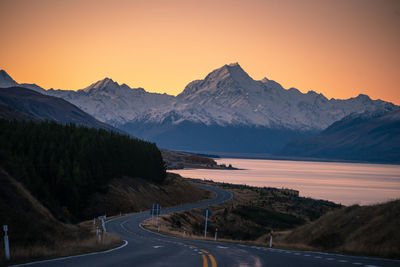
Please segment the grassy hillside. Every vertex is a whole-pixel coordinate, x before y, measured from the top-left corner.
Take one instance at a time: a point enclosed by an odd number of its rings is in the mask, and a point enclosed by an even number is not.
[[[54,122],[46,122],[36,123],[32,122],[0,120],[0,165],[14,177],[23,183],[32,194],[49,209],[59,219],[66,221],[75,221],[85,219],[83,211],[92,195],[99,192],[106,192],[108,184],[112,179],[123,177],[139,177],[147,181],[162,184],[166,176],[164,163],[159,150],[154,144],[111,132],[72,125],[61,125]]]
[[[48,209],[44,206],[21,184],[0,168],[0,225],[8,224],[9,228],[9,236],[11,252],[11,263],[17,263],[104,250],[121,244],[123,240],[112,234],[107,234],[106,239],[101,242],[97,241],[93,227],[93,220],[84,221],[78,224],[63,223],[56,219]],[[82,212],[92,218],[103,214],[119,216],[120,212],[123,214],[148,209],[152,203],[160,203],[165,207],[179,204],[196,202],[211,197],[210,192],[200,189],[177,175],[169,174],[162,185],[149,182],[143,179],[126,177],[112,180],[105,193],[95,193],[89,200],[87,206]],[[4,249],[0,249],[0,258],[4,260]],[[188,190],[192,193],[187,194]]]
[[[211,197],[211,193],[197,187],[189,181],[175,174],[167,173],[167,176],[163,184],[148,183],[145,179],[124,177],[112,180],[109,184],[106,193],[98,192],[92,195],[89,199],[87,207],[82,212],[88,217],[93,217],[99,214],[114,214],[136,212],[149,209],[153,203],[159,203],[163,207],[179,205],[183,203],[193,203]]]
[[[80,225],[65,224],[55,219],[49,210],[45,207],[33,196],[29,192],[22,184],[18,182],[2,169],[0,167],[0,225],[8,224],[9,230],[9,235],[11,259],[10,264],[46,258],[56,257],[87,252],[95,250],[103,250],[121,244],[122,240],[118,237],[113,235],[107,235],[105,241],[100,243],[97,241],[91,225],[78,224]],[[0,259],[5,259],[3,247],[0,251]],[[0,266],[3,266],[4,262],[0,261]]]
[[[341,206],[332,202],[312,199],[298,196],[298,191],[286,189],[268,188],[261,188],[249,186],[220,183],[216,183],[208,181],[194,180],[195,181],[221,187],[233,193],[235,198],[225,203],[209,207],[212,213],[209,218],[210,226],[208,227],[209,235],[213,236],[216,228],[218,228],[218,234],[220,238],[235,240],[250,240],[255,241],[261,239],[272,230],[281,230],[290,229],[316,219],[331,210],[337,209]],[[180,237],[184,229],[186,229],[187,236],[200,237],[204,234],[204,217],[202,214],[204,208],[166,215],[163,215],[161,220],[162,226],[162,231],[180,233]]]
[[[280,242],[291,245],[299,244],[314,249],[345,253],[373,256],[396,258],[400,258],[400,234],[399,230],[400,224],[400,199],[386,203],[368,206],[361,206],[355,205],[330,212],[315,221],[300,227],[296,229],[287,235],[281,238]]]

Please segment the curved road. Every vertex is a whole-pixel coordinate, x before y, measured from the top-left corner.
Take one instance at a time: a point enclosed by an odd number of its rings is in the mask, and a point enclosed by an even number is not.
[[[262,247],[248,246],[238,244],[204,241],[189,240],[170,237],[151,232],[142,228],[139,224],[150,217],[149,212],[142,212],[110,220],[106,223],[107,231],[120,235],[124,240],[124,245],[118,248],[109,251],[29,263],[17,266],[80,266],[116,266],[120,267],[127,266],[186,266],[197,267],[238,266],[354,266],[400,266],[400,261],[361,257],[315,252],[272,249]],[[203,188],[215,192],[217,196],[213,199],[183,206],[169,208],[162,210],[162,214],[198,208],[223,202],[232,198],[231,193],[221,189],[209,186],[198,185]]]

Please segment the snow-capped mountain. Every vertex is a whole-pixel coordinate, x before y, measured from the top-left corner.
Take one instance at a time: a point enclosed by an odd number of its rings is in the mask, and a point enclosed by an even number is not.
[[[119,84],[111,79],[106,78],[78,91],[64,90],[48,90],[47,94],[63,98],[68,101],[76,105],[93,116],[102,121],[117,126],[125,123],[134,120],[144,117],[148,114],[154,112],[155,109],[161,109],[165,106],[169,106],[174,100],[174,97],[166,94],[147,93],[143,88],[131,88],[125,84]]]
[[[119,84],[108,78],[99,81],[86,88],[77,91],[63,90],[44,90],[38,86],[30,84],[25,86],[46,94],[63,98],[100,120],[118,127],[138,137],[156,142],[162,147],[174,149],[214,151],[272,152],[279,150],[288,142],[300,137],[318,133],[333,123],[352,113],[357,113],[394,110],[397,106],[391,103],[379,100],[371,100],[366,94],[345,100],[328,99],[324,96],[311,91],[303,93],[294,88],[284,89],[279,83],[265,78],[259,81],[252,79],[236,62],[214,70],[202,80],[195,80],[188,84],[182,93],[175,97],[170,95],[150,93],[141,88],[131,88],[125,84]]]
[[[98,81],[83,89],[75,91],[71,90],[50,89],[46,90],[36,84],[18,83],[13,80],[4,70],[0,70],[0,88],[19,86],[33,90],[43,94],[59,97],[65,99],[101,121],[114,125],[120,125],[133,120],[137,120],[157,111],[162,110],[165,106],[169,106],[175,99],[175,97],[167,94],[148,93],[142,88],[131,88],[125,84],[119,84],[108,78]]]
[[[279,84],[266,78],[260,81],[255,81],[237,64],[236,64],[226,65],[210,73],[205,79],[191,82],[177,98],[177,103],[172,110],[180,112],[185,119],[206,124],[231,125],[250,125],[274,128],[282,128],[302,130],[320,130],[349,114],[378,110],[391,110],[395,105],[379,100],[375,101],[364,95],[346,100],[329,100],[322,95],[311,91],[305,94],[293,88],[286,90]],[[185,115],[193,113],[203,115],[196,118]]]

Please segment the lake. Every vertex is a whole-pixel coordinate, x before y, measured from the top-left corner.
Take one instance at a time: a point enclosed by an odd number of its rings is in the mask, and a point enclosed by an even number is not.
[[[357,204],[363,205],[383,202],[393,199],[400,198],[400,165],[325,162],[275,160],[243,159],[223,158],[215,160],[220,164],[232,164],[233,167],[240,168],[241,170],[184,169],[171,171],[179,174],[184,177],[206,179],[210,179],[217,182],[224,182],[236,184],[243,184],[262,187],[288,188],[298,190],[301,196],[328,200],[346,205]]]

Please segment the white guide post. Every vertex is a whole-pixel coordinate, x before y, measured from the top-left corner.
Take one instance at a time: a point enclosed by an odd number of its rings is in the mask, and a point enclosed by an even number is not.
[[[7,260],[10,260],[10,251],[9,246],[8,231],[8,227],[7,225],[3,225],[3,229],[5,233],[4,239],[5,251],[5,256]]]
[[[273,235],[273,231],[271,230],[270,234],[269,247],[272,248]]]
[[[214,240],[216,241],[217,239],[217,235],[218,229],[216,227]]]
[[[160,211],[160,205],[159,204],[155,204],[157,205],[156,208],[156,226],[158,226],[158,219]]]
[[[152,225],[154,225],[154,219],[153,221],[154,213],[154,208],[155,204],[152,204],[151,210],[152,220]]]
[[[207,234],[207,228],[208,214],[208,209],[206,209],[205,214],[206,212],[205,221],[205,227],[204,234],[204,238],[206,238]]]

